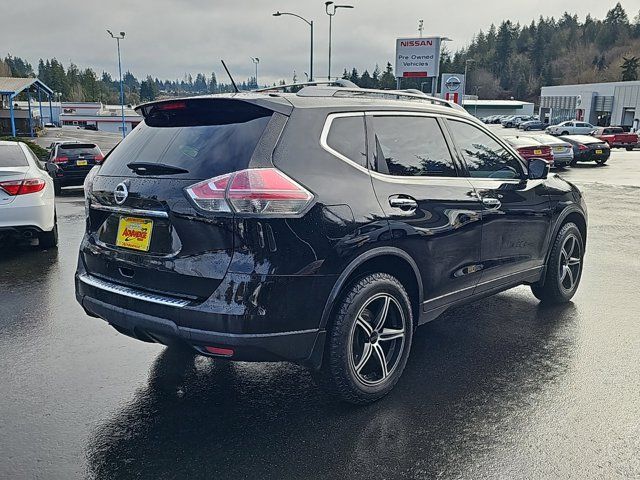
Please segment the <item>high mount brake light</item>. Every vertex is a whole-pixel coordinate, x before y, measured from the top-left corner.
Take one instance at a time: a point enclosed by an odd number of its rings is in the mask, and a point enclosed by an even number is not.
[[[243,170],[219,176],[190,186],[185,189],[186,193],[197,206],[203,210],[211,212],[233,212],[243,215],[293,216],[302,213],[313,200],[313,195],[303,187],[275,168],[260,168]]]
[[[156,106],[156,109],[163,111],[172,110],[182,110],[187,108],[186,102],[170,102],[166,103],[160,104]]]
[[[6,181],[0,182],[0,188],[8,194],[13,196],[26,194],[39,192],[45,188],[46,183],[43,179],[37,178],[20,180],[10,181]]]

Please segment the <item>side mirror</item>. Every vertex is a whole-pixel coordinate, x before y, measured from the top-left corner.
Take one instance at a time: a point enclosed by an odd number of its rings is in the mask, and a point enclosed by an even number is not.
[[[529,164],[528,175],[530,180],[546,179],[548,176],[550,170],[550,166],[548,162],[542,159],[538,158],[533,158],[529,160]]]

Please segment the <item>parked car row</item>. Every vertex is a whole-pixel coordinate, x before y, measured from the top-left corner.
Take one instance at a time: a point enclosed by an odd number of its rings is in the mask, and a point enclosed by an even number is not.
[[[535,158],[540,158],[549,163],[550,167],[562,168],[570,166],[575,166],[577,162],[589,162],[594,161],[599,165],[605,164],[610,155],[610,147],[606,142],[596,137],[581,135],[554,136],[546,134],[536,134],[538,135],[515,136],[505,136],[504,139],[512,145],[526,161]]]

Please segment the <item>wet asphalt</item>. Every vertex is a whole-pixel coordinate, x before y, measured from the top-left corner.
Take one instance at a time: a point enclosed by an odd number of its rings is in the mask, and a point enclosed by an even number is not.
[[[61,242],[57,250],[3,247],[0,260],[0,479],[180,479],[184,478],[241,479],[417,478],[460,479],[586,479],[640,478],[640,336],[638,278],[640,267],[640,176],[625,174],[640,166],[640,152],[615,152],[607,167],[580,166],[564,173],[586,191],[590,220],[583,282],[572,303],[561,307],[541,307],[525,286],[450,311],[418,330],[404,375],[391,395],[368,407],[350,407],[323,395],[303,368],[286,364],[233,363],[170,353],[161,345],[143,344],[119,334],[100,320],[87,317],[74,299],[73,282],[77,251],[83,230],[84,206],[80,191],[66,191],[57,204]]]

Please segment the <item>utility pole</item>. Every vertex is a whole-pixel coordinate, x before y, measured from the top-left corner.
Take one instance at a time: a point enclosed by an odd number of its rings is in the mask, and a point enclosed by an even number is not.
[[[258,57],[250,57],[252,61],[255,65],[255,78],[256,88],[259,88],[258,77],[258,67],[259,61],[260,61]]]
[[[126,135],[126,129],[124,109],[124,95],[122,73],[121,63],[120,44],[120,40],[124,39],[126,33],[122,31],[118,35],[114,35],[109,29],[107,32],[112,38],[116,40],[117,44],[118,62],[119,73],[120,87],[121,111],[122,127],[122,135],[124,139]]]

